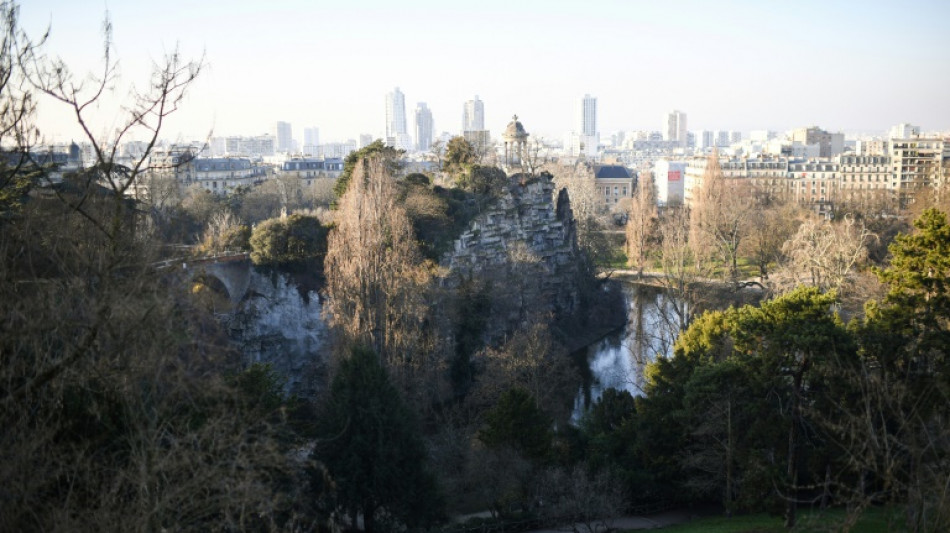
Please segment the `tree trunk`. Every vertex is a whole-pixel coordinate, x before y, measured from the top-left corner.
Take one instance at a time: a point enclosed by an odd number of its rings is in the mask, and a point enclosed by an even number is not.
[[[801,416],[800,407],[800,396],[801,384],[803,377],[801,372],[797,372],[794,377],[794,386],[792,400],[792,412],[789,436],[789,443],[787,469],[787,477],[789,485],[786,496],[785,527],[790,529],[795,526],[797,507],[797,481],[798,467],[797,462],[798,440],[798,434]]]
[[[727,438],[726,461],[726,474],[725,513],[727,517],[732,517],[733,490],[733,453],[734,443],[733,438],[731,398],[727,405]]]
[[[366,504],[363,509],[363,521],[364,525],[363,530],[367,533],[373,533],[375,525],[375,511],[372,505]]]
[[[826,472],[821,503],[821,509],[823,510],[827,508],[829,503],[830,495],[831,473],[831,466],[829,462],[826,466]]]

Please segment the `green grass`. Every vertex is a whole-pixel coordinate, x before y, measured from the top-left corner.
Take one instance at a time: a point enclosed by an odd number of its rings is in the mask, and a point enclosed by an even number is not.
[[[730,517],[714,517],[695,520],[689,523],[662,528],[665,533],[783,533],[789,531],[800,533],[819,533],[840,531],[846,516],[844,510],[838,509],[822,512],[801,511],[797,526],[791,530],[784,529],[782,517],[759,514]],[[864,533],[885,533],[894,530],[888,526],[888,511],[873,508],[863,514],[850,531]]]

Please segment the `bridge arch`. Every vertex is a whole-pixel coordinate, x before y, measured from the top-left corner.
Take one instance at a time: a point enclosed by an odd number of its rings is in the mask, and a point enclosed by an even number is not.
[[[201,281],[211,289],[223,294],[234,304],[239,303],[246,295],[250,282],[252,265],[248,254],[243,252],[233,254],[190,260],[184,260],[173,266],[180,267],[187,280]]]

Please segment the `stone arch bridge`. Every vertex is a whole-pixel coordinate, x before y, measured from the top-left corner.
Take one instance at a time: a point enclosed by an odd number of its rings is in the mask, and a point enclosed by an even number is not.
[[[247,252],[223,252],[211,256],[196,258],[180,258],[167,260],[156,263],[155,267],[161,271],[178,273],[185,279],[204,278],[210,280],[215,280],[220,283],[232,303],[239,303],[244,297],[248,290],[250,283],[252,265]]]

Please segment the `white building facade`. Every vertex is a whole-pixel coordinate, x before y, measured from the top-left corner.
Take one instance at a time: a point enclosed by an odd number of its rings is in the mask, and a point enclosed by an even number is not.
[[[683,203],[684,195],[684,187],[686,171],[686,163],[682,161],[672,161],[665,159],[660,159],[655,162],[653,172],[653,178],[654,184],[657,190],[657,203],[660,205],[678,205]]]
[[[664,140],[668,141],[672,141],[678,144],[681,148],[686,148],[688,139],[687,120],[686,113],[676,110],[674,110],[666,115],[663,131]]]

